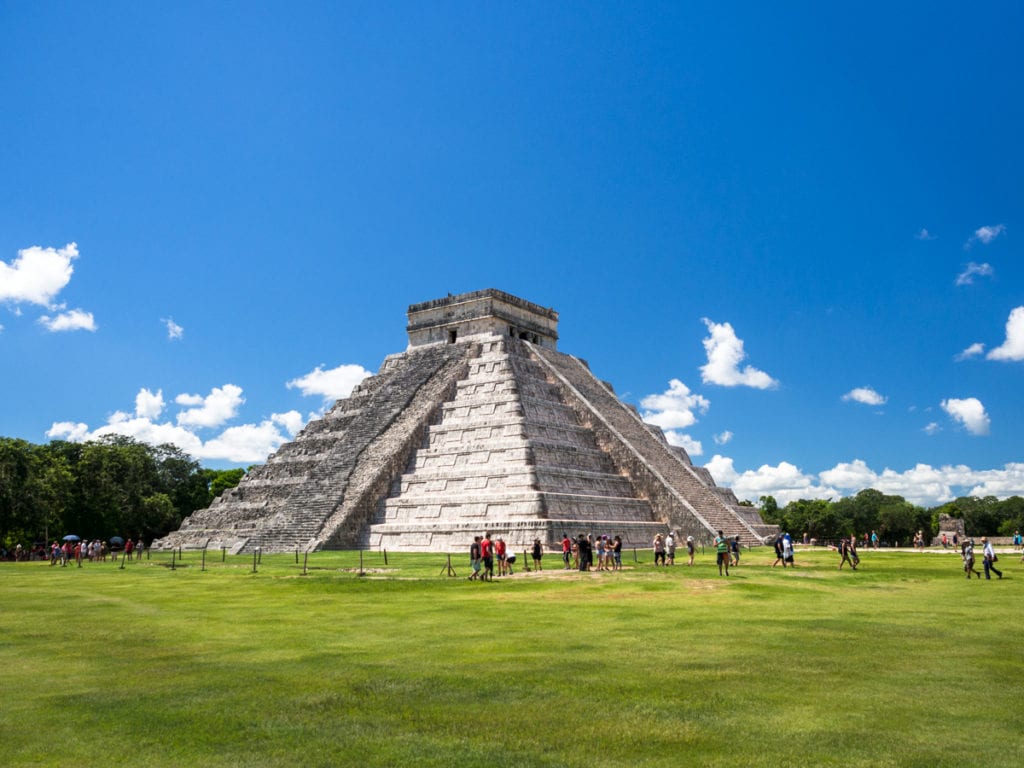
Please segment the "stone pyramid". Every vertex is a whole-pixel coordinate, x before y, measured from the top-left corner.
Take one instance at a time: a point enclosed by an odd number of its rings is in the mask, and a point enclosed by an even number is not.
[[[475,535],[489,531],[520,551],[538,538],[551,548],[567,533],[620,534],[627,546],[648,547],[656,534],[670,529],[708,543],[719,529],[753,546],[772,533],[752,507],[740,506],[731,491],[716,486],[708,471],[693,466],[684,450],[669,445],[658,428],[645,424],[635,409],[620,402],[609,385],[595,378],[585,362],[557,351],[557,313],[492,288],[409,306],[409,349],[385,359],[380,370],[245,477],[240,484],[182,522],[181,528],[153,545],[159,547],[225,547],[233,552],[371,548],[405,551],[463,551]]]

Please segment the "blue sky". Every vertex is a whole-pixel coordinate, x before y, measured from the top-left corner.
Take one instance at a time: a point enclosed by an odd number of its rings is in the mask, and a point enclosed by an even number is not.
[[[210,467],[256,463],[392,352],[404,350],[406,305],[459,292],[495,287],[560,311],[560,349],[579,356],[742,498],[840,497],[871,486],[929,506],[962,494],[1024,495],[1024,267],[1021,260],[1024,111],[1024,7],[1017,3],[381,3],[61,3],[0,1],[0,432],[39,443],[115,432],[177,442]]]

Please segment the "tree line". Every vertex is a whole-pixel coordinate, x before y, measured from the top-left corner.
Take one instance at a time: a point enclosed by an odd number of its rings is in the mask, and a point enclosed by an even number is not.
[[[1012,536],[1016,530],[1024,530],[1024,498],[1015,496],[1000,500],[993,496],[981,497],[962,497],[932,508],[917,507],[898,495],[887,495],[875,489],[865,489],[854,495],[836,500],[808,499],[795,500],[780,508],[772,496],[761,496],[760,510],[765,523],[776,524],[793,535],[802,536],[803,532],[820,541],[834,541],[852,534],[860,537],[875,530],[882,541],[894,545],[908,545],[917,531],[923,531],[926,543],[939,533],[939,515],[944,514],[963,520],[967,536]]]
[[[9,549],[17,542],[26,545],[71,534],[106,540],[115,535],[144,538],[148,542],[177,529],[185,516],[205,507],[224,490],[236,486],[247,471],[240,469],[218,470],[206,469],[173,444],[152,446],[124,436],[111,435],[81,444],[58,440],[42,446],[18,439],[0,437],[0,543]],[[762,519],[799,537],[805,533],[820,541],[834,541],[851,534],[861,536],[875,530],[887,544],[908,543],[917,531],[924,531],[927,541],[937,534],[940,513],[963,519],[968,536],[1009,536],[1024,528],[1024,498],[1015,496],[1002,500],[992,497],[963,497],[930,509],[910,504],[903,497],[869,489],[839,500],[801,499],[780,507],[772,496],[760,497]]]
[[[0,544],[9,549],[16,543],[27,545],[73,534],[86,538],[141,537],[147,542],[177,529],[185,516],[205,507],[225,489],[236,486],[247,471],[240,469],[220,470],[206,469],[173,444],[152,446],[124,436],[112,435],[82,444],[56,440],[43,446],[12,438],[0,438]]]

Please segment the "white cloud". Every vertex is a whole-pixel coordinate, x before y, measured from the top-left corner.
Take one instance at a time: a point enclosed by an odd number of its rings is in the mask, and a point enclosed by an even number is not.
[[[990,420],[982,403],[975,397],[960,399],[952,398],[941,401],[941,407],[954,419],[959,422],[973,435],[985,435],[989,434]]]
[[[859,459],[855,459],[851,462],[838,463],[833,469],[822,472],[818,475],[822,481],[841,489],[856,490],[873,487],[877,479],[877,475],[869,469],[865,462]]]
[[[58,249],[35,246],[20,250],[16,259],[10,265],[0,260],[0,301],[16,303],[24,302],[51,308],[54,299],[69,282],[73,271],[71,263],[79,255],[76,243],[69,243],[64,248]]]
[[[731,431],[726,430],[721,433],[717,435],[713,436],[714,442],[718,445],[724,445],[730,442],[734,436]]]
[[[772,495],[781,506],[798,499],[829,498],[840,495],[834,488],[821,486],[813,475],[805,474],[791,463],[783,461],[776,466],[763,465],[755,471],[748,470],[741,473],[736,471],[733,464],[733,459],[716,454],[705,466],[715,479],[717,484],[731,488],[738,498],[757,502],[762,495]]]
[[[916,239],[927,241],[936,239],[936,237],[929,232],[926,228],[922,228],[915,236]]]
[[[983,497],[991,495],[1003,499],[1015,495],[1024,495],[1024,463],[1007,463],[1002,470],[989,470],[969,472],[970,479],[977,483],[967,494],[972,496]]]
[[[84,423],[68,422],[54,422],[46,433],[46,436],[52,439],[62,439],[74,442],[83,442],[88,439],[89,430],[88,425]]]
[[[148,388],[142,388],[136,396],[135,403],[135,415],[140,418],[153,419],[157,418],[163,410],[165,405],[161,389],[154,394]]]
[[[958,275],[955,281],[955,286],[972,285],[976,276],[990,276],[995,272],[990,264],[986,263],[979,264],[974,262],[969,262],[966,266],[964,270]]]
[[[37,321],[52,332],[58,332],[78,330],[95,331],[97,328],[93,314],[79,309],[75,309],[56,315],[55,317],[43,316]]]
[[[1004,224],[989,226],[983,226],[977,229],[965,244],[965,248],[970,248],[974,242],[980,242],[986,246],[1001,235],[1005,233],[1006,229]]]
[[[985,346],[983,343],[977,342],[967,347],[954,358],[957,361],[961,361],[975,357],[983,354]]]
[[[941,426],[936,422],[931,422],[922,429],[926,434],[930,436],[936,434],[941,431]]]
[[[294,436],[304,425],[305,421],[299,412],[292,410],[282,414],[272,414],[272,421],[285,429],[289,434]]]
[[[1012,309],[1006,324],[1006,339],[1002,345],[993,349],[988,353],[987,358],[991,360],[1014,361],[1024,360],[1024,305]]]
[[[135,414],[115,410],[103,426],[91,431],[87,424],[72,422],[54,422],[46,435],[52,439],[65,439],[75,442],[94,440],[109,434],[125,435],[150,444],[173,443],[196,459],[221,460],[239,463],[260,462],[291,438],[303,425],[303,418],[296,410],[274,415],[258,424],[247,424],[229,427],[216,436],[204,442],[194,430],[207,424],[187,425],[155,421],[165,406],[161,390],[154,394],[144,387],[137,393]],[[184,396],[190,404],[197,400],[207,404],[211,399],[197,396]],[[237,390],[239,394],[241,389],[226,384],[222,389],[214,388],[213,393]]]
[[[288,388],[298,388],[304,396],[319,395],[326,400],[333,400],[348,397],[357,384],[372,374],[361,366],[353,364],[342,364],[335,368],[324,371],[322,365],[317,367],[311,372],[285,383]]]
[[[779,383],[766,373],[748,365],[741,371],[738,366],[746,357],[743,341],[737,337],[730,323],[716,323],[706,318],[702,318],[711,335],[702,341],[707,353],[708,363],[701,367],[702,379],[706,383],[728,386],[742,385],[762,389],[775,388]]]
[[[201,458],[200,450],[203,443],[195,434],[184,428],[168,423],[156,423],[147,418],[132,417],[122,412],[115,412],[106,424],[92,431],[85,423],[55,422],[47,433],[48,437],[80,442],[98,439],[108,434],[124,435],[154,445],[172,443],[196,458]]]
[[[178,340],[183,338],[184,331],[183,327],[174,322],[173,318],[167,317],[160,320],[165,324],[167,331],[169,340]]]
[[[214,387],[209,395],[205,397],[194,395],[183,394],[176,397],[175,402],[181,405],[197,406],[181,412],[177,416],[177,423],[183,426],[216,427],[221,425],[237,415],[239,406],[245,402],[241,388],[232,384],[226,384],[222,387]]]
[[[288,440],[280,431],[273,417],[257,425],[251,424],[230,427],[224,430],[219,436],[208,441],[202,445],[197,455],[201,458],[217,458],[235,462],[261,462]]]
[[[851,401],[874,406],[884,405],[888,399],[869,387],[860,387],[852,390],[842,396],[842,401]]]
[[[703,447],[700,441],[696,440],[689,435],[673,430],[668,430],[663,432],[670,445],[683,448],[689,456],[698,456],[703,454]]]
[[[772,495],[782,506],[796,499],[836,498],[872,487],[888,495],[897,495],[916,505],[933,507],[961,496],[982,496],[991,495],[1004,499],[1014,495],[1024,495],[1024,463],[1008,463],[1001,469],[975,470],[963,465],[946,465],[938,467],[920,463],[907,470],[899,472],[886,468],[879,474],[860,459],[840,463],[816,476],[804,473],[788,462],[782,461],[775,467],[765,465],[754,471],[736,472],[731,458],[716,455],[705,465],[719,484],[731,488],[739,498],[757,502],[761,496]]]
[[[648,395],[641,400],[641,407],[646,410],[641,414],[644,421],[660,427],[665,430],[683,429],[692,425],[697,421],[694,410],[702,414],[706,412],[710,404],[708,400],[699,394],[692,393],[684,383],[677,379],[672,379],[668,390],[658,395]]]

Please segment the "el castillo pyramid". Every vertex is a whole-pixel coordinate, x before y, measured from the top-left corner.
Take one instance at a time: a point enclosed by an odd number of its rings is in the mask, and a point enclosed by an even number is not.
[[[708,543],[719,529],[753,546],[772,533],[755,508],[739,505],[732,491],[716,486],[707,470],[694,466],[683,449],[669,445],[660,430],[643,422],[635,409],[619,400],[610,385],[593,376],[586,362],[557,350],[558,312],[490,288],[412,305],[408,308],[408,350],[386,357],[377,374],[367,379],[245,477],[240,484],[182,522],[181,529],[154,543],[157,548],[225,548],[232,552],[372,548],[402,551],[462,551],[476,535],[489,531],[521,550],[538,538],[551,548],[567,533],[620,534],[627,546],[649,547],[656,533],[672,530]]]

